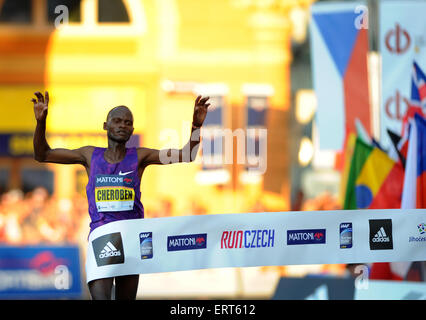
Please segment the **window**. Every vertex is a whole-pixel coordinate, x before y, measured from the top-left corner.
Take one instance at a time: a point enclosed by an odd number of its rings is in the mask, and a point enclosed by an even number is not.
[[[47,0],[47,16],[49,24],[54,24],[55,20],[62,12],[55,12],[55,9],[60,6],[65,6],[68,10],[68,21],[70,22],[77,23],[81,22],[81,0]]]
[[[203,125],[202,138],[202,151],[201,149],[203,160],[203,170],[220,169],[223,167],[223,156],[224,148],[223,143],[224,141],[222,127],[223,129],[223,116],[225,100],[223,96],[218,96],[210,95],[209,103],[211,103],[205,120]]]
[[[87,174],[85,170],[80,170],[76,171],[76,189],[79,194],[84,197],[85,195],[86,197],[86,186],[88,182],[88,178]]]
[[[1,194],[6,191],[8,187],[9,177],[9,170],[5,168],[0,168],[0,194]]]
[[[126,8],[122,0],[98,0],[98,21],[101,23],[129,23],[130,21]]]
[[[4,0],[0,2],[0,23],[7,23],[26,24],[30,24],[31,22],[32,11],[31,0]]]
[[[28,192],[40,186],[46,188],[50,194],[54,193],[53,192],[53,186],[54,176],[52,171],[47,170],[43,169],[23,168],[21,172],[22,189],[24,193]]]

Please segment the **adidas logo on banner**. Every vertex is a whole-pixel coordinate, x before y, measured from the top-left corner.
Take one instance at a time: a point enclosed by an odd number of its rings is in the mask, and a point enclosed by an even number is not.
[[[103,258],[115,256],[120,256],[121,254],[121,252],[115,248],[115,246],[109,241],[104,247],[100,254],[99,253],[99,258]]]
[[[370,250],[393,250],[393,236],[392,223],[392,219],[370,219],[369,222],[370,231],[369,234],[369,240]]]
[[[92,241],[92,245],[97,265],[100,266],[124,263],[125,257],[125,252],[123,247],[123,243],[120,232],[115,233],[107,234],[97,238]]]
[[[382,226],[378,232],[377,232],[372,240],[374,242],[390,242],[390,238],[387,236],[385,231],[383,227]]]

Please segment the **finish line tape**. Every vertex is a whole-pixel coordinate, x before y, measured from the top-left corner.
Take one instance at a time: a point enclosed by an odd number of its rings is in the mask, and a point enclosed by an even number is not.
[[[97,279],[123,275],[168,272],[213,268],[321,264],[360,263],[405,261],[426,261],[426,209],[387,209],[385,210],[357,210],[249,213],[205,215],[126,220],[112,222],[95,229],[89,236],[86,263],[87,282]]]

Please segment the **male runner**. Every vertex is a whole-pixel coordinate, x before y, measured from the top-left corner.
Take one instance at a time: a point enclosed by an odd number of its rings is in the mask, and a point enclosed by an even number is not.
[[[107,131],[108,143],[108,148],[102,148],[91,146],[85,146],[73,150],[61,148],[51,149],[48,144],[45,136],[49,99],[48,92],[43,93],[35,92],[36,99],[31,100],[34,104],[34,112],[37,123],[34,135],[34,158],[39,162],[67,164],[80,164],[84,166],[88,175],[89,179],[86,189],[89,206],[89,212],[91,219],[90,230],[109,222],[126,219],[144,218],[144,209],[140,199],[140,185],[142,174],[147,166],[153,164],[165,164],[194,161],[200,144],[200,129],[207,114],[209,97],[198,96],[195,101],[192,125],[191,136],[185,147],[181,149],[165,149],[161,150],[146,148],[126,148],[126,144],[133,132],[133,115],[127,106],[119,106],[111,109],[102,128]],[[113,278],[100,279],[91,281],[88,285],[93,300],[99,299],[110,300],[113,282],[115,279],[115,299],[136,299],[139,275],[127,275]],[[96,177],[111,177],[111,175],[125,176],[125,186],[115,184],[116,179],[96,179]],[[118,196],[127,201],[106,201]],[[98,182],[102,180],[102,186]],[[119,192],[115,192],[118,188]]]

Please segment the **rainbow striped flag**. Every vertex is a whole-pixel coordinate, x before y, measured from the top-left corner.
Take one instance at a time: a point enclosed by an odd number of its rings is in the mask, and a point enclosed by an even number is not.
[[[357,137],[348,177],[344,205],[344,209],[381,209],[400,208],[404,176],[404,171],[402,165],[392,159],[384,152],[378,148],[367,144]]]

